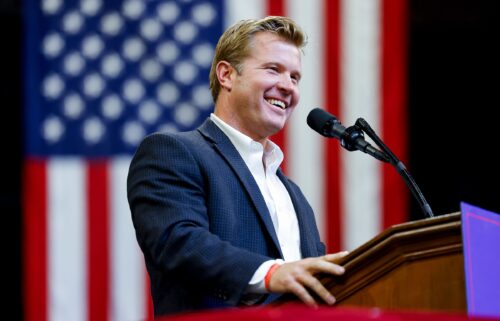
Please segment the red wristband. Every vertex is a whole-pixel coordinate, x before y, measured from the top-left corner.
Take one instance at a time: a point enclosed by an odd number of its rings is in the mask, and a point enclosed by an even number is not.
[[[269,287],[270,280],[272,276],[272,275],[276,270],[276,269],[280,267],[280,264],[276,263],[269,268],[269,269],[265,277],[264,281],[265,285],[265,289],[269,292],[270,292]]]

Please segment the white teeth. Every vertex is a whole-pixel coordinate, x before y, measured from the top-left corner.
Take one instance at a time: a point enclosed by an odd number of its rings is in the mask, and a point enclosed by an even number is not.
[[[279,100],[273,99],[268,99],[267,102],[269,102],[269,103],[278,107],[279,107],[284,110],[285,108],[286,110],[286,106],[284,102]]]

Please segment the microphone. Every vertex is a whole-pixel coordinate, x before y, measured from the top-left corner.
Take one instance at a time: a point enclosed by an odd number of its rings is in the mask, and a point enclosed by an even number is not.
[[[307,123],[309,127],[323,136],[330,138],[335,138],[340,140],[341,146],[350,151],[359,150],[370,155],[379,160],[384,162],[389,163],[389,159],[387,155],[372,146],[364,139],[364,135],[361,129],[356,125],[345,128],[337,118],[333,115],[320,108],[315,108],[308,114]]]

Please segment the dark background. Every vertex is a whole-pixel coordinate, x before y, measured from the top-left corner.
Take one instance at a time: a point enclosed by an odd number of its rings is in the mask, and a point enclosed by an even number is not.
[[[411,0],[410,5],[409,92],[409,112],[410,136],[409,147],[410,157],[408,166],[436,215],[459,211],[459,202],[464,201],[500,213],[500,195],[498,185],[500,174],[500,157],[496,151],[499,146],[496,113],[499,106],[499,69],[500,51],[498,47],[500,16],[499,1],[433,0]],[[412,218],[421,217],[420,210],[413,201],[411,212]]]
[[[500,15],[499,1],[436,0],[410,0],[409,35],[409,148],[410,156],[407,166],[436,215],[459,211],[459,203],[463,201],[500,213],[500,194],[497,187],[500,177],[497,135],[497,122],[495,117],[499,104],[500,53],[498,48]],[[22,320],[22,308],[21,254],[22,246],[21,206],[22,156],[22,28],[21,5],[19,0],[0,0],[0,106],[1,112],[0,131],[1,168],[0,183],[0,213],[2,217],[2,275],[7,309],[1,312],[12,320]],[[410,213],[412,219],[422,218],[422,213],[413,200]]]

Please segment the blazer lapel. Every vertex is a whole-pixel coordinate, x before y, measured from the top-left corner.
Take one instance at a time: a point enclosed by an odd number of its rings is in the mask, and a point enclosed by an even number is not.
[[[281,257],[283,257],[272,221],[264,199],[256,182],[247,166],[234,146],[226,135],[208,118],[198,129],[201,134],[206,138],[228,163],[244,186],[247,192],[263,222],[276,248],[279,252]]]
[[[306,204],[299,202],[295,191],[288,180],[279,168],[277,175],[283,183],[289,194],[291,199],[297,216],[300,234],[301,250],[302,257],[305,258],[306,257],[317,256],[316,244],[313,244],[313,238],[311,238],[309,234],[313,232],[312,227],[308,224],[309,220],[307,220],[305,216],[307,215],[308,209],[304,208]]]

